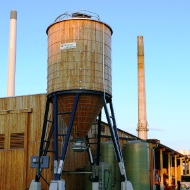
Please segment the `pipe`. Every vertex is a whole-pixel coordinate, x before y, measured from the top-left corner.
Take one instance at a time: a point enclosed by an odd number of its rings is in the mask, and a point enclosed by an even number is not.
[[[9,45],[8,62],[8,74],[7,91],[7,95],[8,97],[13,96],[15,96],[15,76],[16,58],[16,38],[17,20],[17,11],[13,10],[10,13],[10,28],[9,41]]]
[[[144,47],[143,36],[138,36],[137,39],[137,46],[138,54],[137,52],[138,62],[138,124],[137,129],[138,133],[138,137],[145,140],[147,139],[147,133],[148,129],[147,126],[146,109],[146,97],[145,84],[145,80],[144,63]]]

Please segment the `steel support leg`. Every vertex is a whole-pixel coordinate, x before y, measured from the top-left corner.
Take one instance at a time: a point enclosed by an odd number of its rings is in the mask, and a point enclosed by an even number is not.
[[[62,154],[60,159],[59,166],[56,173],[55,178],[55,180],[60,180],[63,168],[65,158],[66,154],[69,141],[72,128],[73,124],[76,111],[78,103],[79,97],[79,93],[77,93],[75,99],[71,115],[70,120],[68,127],[67,132],[65,139],[64,145],[62,150]]]
[[[113,108],[111,100],[110,101],[111,116],[109,114],[108,107],[107,109],[106,101],[104,97],[102,97],[104,108],[107,120],[110,130],[111,135],[113,142],[114,148],[116,155],[118,163],[120,169],[121,177],[121,189],[123,190],[127,190],[127,180],[126,173],[124,165],[123,158],[119,141],[117,130],[116,123],[113,111]],[[110,116],[112,118],[113,124],[111,121]]]
[[[98,140],[97,145],[97,156],[96,165],[99,166],[100,158],[100,149],[101,135],[101,111],[98,117],[98,129],[97,142]]]
[[[98,173],[96,165],[94,162],[92,154],[90,145],[89,141],[88,136],[86,136],[87,146],[87,150],[89,158],[92,171],[93,182],[91,183],[95,183],[98,184],[98,179],[99,181],[98,174]],[[93,188],[92,190],[94,190]]]
[[[43,153],[43,150],[45,139],[46,130],[48,117],[50,102],[49,98],[48,100],[47,98],[45,112],[44,116],[44,120],[42,130],[41,140],[40,143],[39,156],[39,160]],[[35,182],[39,182],[41,174],[41,170],[40,167],[41,169],[40,165],[40,161],[39,163],[36,174],[35,178]]]

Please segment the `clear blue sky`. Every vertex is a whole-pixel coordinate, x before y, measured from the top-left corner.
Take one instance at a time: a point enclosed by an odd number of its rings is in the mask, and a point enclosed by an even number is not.
[[[14,9],[18,11],[17,32],[17,57],[16,80],[16,95],[24,95],[42,93],[46,93],[47,61],[47,42],[46,29],[54,20],[59,15],[67,11],[88,10],[99,14],[102,21],[110,25],[113,29],[112,44],[112,58],[113,102],[118,128],[136,135],[137,119],[137,35],[144,35],[145,51],[146,94],[147,96],[147,118],[150,130],[148,134],[148,138],[155,138],[160,140],[164,144],[174,149],[190,149],[189,141],[190,131],[190,62],[190,0],[174,0],[170,1],[164,0],[129,0],[106,1],[98,0],[94,1],[84,0],[63,1],[57,0],[52,1],[48,0],[33,1],[13,0],[0,0],[0,87],[0,97],[6,97],[8,57],[9,23],[10,11]]]

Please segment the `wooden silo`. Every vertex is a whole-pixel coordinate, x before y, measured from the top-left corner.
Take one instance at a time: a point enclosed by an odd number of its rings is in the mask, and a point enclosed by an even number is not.
[[[77,137],[84,137],[87,133],[92,124],[101,110],[103,105],[100,95],[97,93],[105,93],[111,95],[112,93],[111,70],[111,41],[112,29],[106,24],[97,19],[92,18],[88,15],[79,13],[74,13],[70,18],[64,19],[58,19],[51,25],[47,28],[48,42],[48,94],[53,94],[54,92],[67,91],[67,95],[61,96],[58,97],[58,111],[64,113],[71,112],[73,105],[76,92],[80,92],[81,93],[72,131],[72,136]],[[62,116],[67,126],[71,115],[63,115]]]

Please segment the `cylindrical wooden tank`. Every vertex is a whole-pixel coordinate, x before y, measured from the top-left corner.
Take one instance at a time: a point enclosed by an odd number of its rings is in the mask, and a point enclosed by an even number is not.
[[[52,25],[47,28],[48,42],[48,75],[47,79],[48,81],[47,88],[48,94],[60,91],[65,91],[70,92],[66,95],[60,96],[58,98],[58,108],[59,112],[70,112],[72,109],[76,92],[83,92],[80,96],[76,114],[75,117],[72,132],[72,136],[77,137],[81,137],[85,136],[101,110],[103,105],[102,103],[101,96],[95,92],[100,92],[111,95],[112,91],[111,62],[111,41],[112,29],[106,24],[95,18],[90,15],[82,14],[77,12],[66,18],[58,17]],[[62,115],[65,123],[69,124],[70,115]]]

